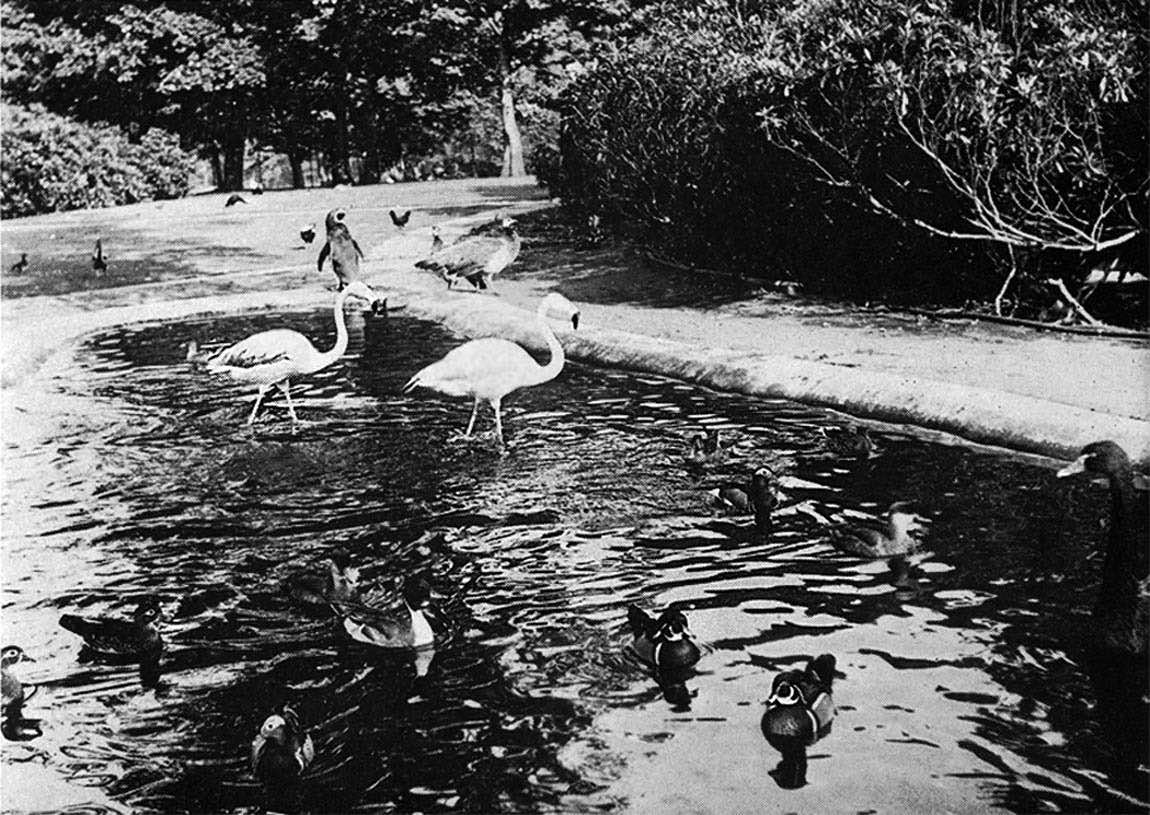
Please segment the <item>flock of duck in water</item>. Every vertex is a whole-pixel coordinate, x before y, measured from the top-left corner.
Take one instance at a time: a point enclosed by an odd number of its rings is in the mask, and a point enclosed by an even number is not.
[[[1084,473],[1107,480],[1111,498],[1110,525],[1095,616],[1097,635],[1090,647],[1101,670],[1124,662],[1145,665],[1150,602],[1147,574],[1147,501],[1139,496],[1130,459],[1116,443],[1104,441],[1087,445],[1075,461],[1057,473],[1061,477]],[[343,210],[333,210],[326,218],[327,240],[319,257],[319,267],[330,256],[339,286],[334,305],[336,343],[323,353],[299,332],[281,329],[260,332],[219,350],[203,352],[193,343],[187,348],[187,360],[206,371],[257,387],[256,400],[246,422],[254,424],[265,396],[275,387],[283,393],[294,430],[299,422],[290,395],[290,381],[337,363],[349,343],[343,308],[352,297],[386,310],[386,305],[359,276],[360,250],[347,229]],[[471,438],[481,402],[491,405],[495,417],[494,441],[505,451],[500,402],[511,392],[555,379],[565,364],[564,350],[547,317],[559,317],[578,329],[579,309],[556,292],[543,297],[535,318],[550,351],[549,363],[540,366],[521,346],[500,338],[469,340],[411,376],[402,392],[422,388],[473,401],[472,413],[463,437]],[[419,575],[404,582],[399,608],[375,608],[364,603],[357,570],[348,551],[332,551],[324,573],[295,575],[283,589],[299,605],[329,609],[349,639],[384,649],[423,649],[434,645],[437,635],[425,615],[432,587]],[[803,668],[781,672],[771,683],[760,725],[765,738],[783,757],[772,774],[784,788],[805,784],[806,749],[829,733],[834,719],[835,656],[822,653]],[[81,659],[140,664],[143,671],[157,671],[164,647],[160,603],[154,597],[139,603],[129,619],[62,615],[59,625],[82,638]],[[270,806],[289,807],[316,753],[308,728],[286,704],[264,719],[251,743],[251,770],[262,784]],[[450,288],[463,280],[479,292],[518,255],[520,240],[513,220],[505,217],[447,245],[435,229],[432,251],[416,266],[439,273]],[[665,688],[680,685],[702,656],[682,608],[672,607],[653,615],[633,605],[627,609],[631,651]],[[830,542],[843,552],[862,559],[903,558],[914,551],[925,520],[904,503],[894,503],[881,521],[869,524],[827,518],[805,508],[825,528]],[[772,514],[783,500],[779,472],[762,466],[744,483],[726,483],[713,492],[713,499],[731,512],[751,518],[758,535],[770,535]],[[13,644],[1,652],[5,736],[20,738],[23,707],[37,690],[20,682],[16,666],[33,658]],[[864,426],[824,431],[826,446],[837,455],[864,459],[881,454]],[[699,432],[685,441],[683,465],[699,472],[728,456],[717,431]],[[400,229],[411,215],[390,213]],[[315,232],[311,225],[300,231],[307,244]]]

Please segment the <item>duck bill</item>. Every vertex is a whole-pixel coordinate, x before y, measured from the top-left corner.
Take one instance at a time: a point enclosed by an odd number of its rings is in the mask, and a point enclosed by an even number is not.
[[[1087,456],[1083,455],[1078,458],[1073,462],[1057,472],[1057,477],[1062,478],[1084,472],[1086,468],[1086,460]]]

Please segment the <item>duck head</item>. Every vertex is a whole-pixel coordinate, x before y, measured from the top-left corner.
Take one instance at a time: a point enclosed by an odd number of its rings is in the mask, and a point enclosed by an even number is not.
[[[1057,477],[1062,478],[1085,472],[1109,477],[1127,474],[1131,468],[1128,456],[1120,446],[1111,441],[1098,441],[1083,447],[1075,461],[1057,472]]]
[[[925,531],[930,523],[928,519],[914,512],[912,502],[900,501],[890,505],[887,512],[887,519],[896,537],[904,535],[915,535]]]
[[[360,575],[360,569],[351,565],[350,553],[343,549],[335,549],[329,558],[329,562],[333,571],[333,576],[338,578],[353,587],[358,586]]]
[[[147,598],[139,603],[133,613],[133,619],[139,623],[148,624],[154,623],[160,619],[162,615],[162,610],[159,601],[155,598]]]
[[[500,227],[505,231],[512,235],[515,232],[518,221],[510,216],[505,216],[500,221]]]
[[[4,647],[0,653],[0,666],[7,668],[16,665],[23,661],[36,661],[24,652],[20,646],[10,645]]]
[[[259,732],[260,736],[266,740],[271,740],[283,744],[287,740],[288,723],[284,716],[277,713],[270,716],[263,722]]]

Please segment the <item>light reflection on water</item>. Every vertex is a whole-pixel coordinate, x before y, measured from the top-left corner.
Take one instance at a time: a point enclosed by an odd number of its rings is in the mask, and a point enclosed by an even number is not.
[[[125,329],[92,339],[42,396],[19,391],[6,402],[4,635],[37,657],[24,678],[43,685],[25,715],[42,718],[42,737],[4,744],[5,778],[32,780],[5,802],[18,808],[90,808],[235,809],[260,802],[246,765],[249,740],[273,704],[290,699],[313,729],[318,750],[304,805],[314,809],[645,811],[1092,809],[1138,808],[1121,794],[1147,797],[1138,757],[1095,703],[1079,647],[1098,582],[1104,490],[1091,484],[1066,485],[1030,462],[879,433],[876,459],[844,462],[827,453],[817,429],[839,419],[792,403],[723,395],[664,379],[570,365],[556,382],[516,395],[504,411],[511,454],[458,441],[469,407],[428,394],[398,395],[409,375],[459,342],[436,327],[405,319],[355,321],[349,358],[294,389],[305,428],[292,436],[277,398],[254,429],[243,427],[249,392],[184,367],[180,345],[189,338],[218,344],[285,323],[330,344],[330,314],[317,312]],[[315,565],[337,543],[352,550],[367,583],[386,597],[402,575],[424,569],[433,583],[443,642],[418,664],[348,644],[331,620],[293,607],[280,592],[282,578]],[[924,555],[906,571],[838,557],[808,515],[784,511],[766,541],[746,521],[714,515],[702,493],[723,478],[744,477],[761,463],[784,463],[800,485],[788,491],[824,514],[843,509],[877,512],[894,500],[918,500],[934,519]],[[781,791],[766,773],[777,760],[757,726],[773,673],[827,650],[838,657],[834,732],[812,750],[807,788]],[[160,685],[144,689],[135,668],[78,664],[78,641],[55,624],[61,611],[120,612],[150,591],[165,600],[167,649]],[[675,703],[625,655],[624,610],[630,601],[651,608],[682,602],[708,652]],[[717,425],[738,442],[738,456],[700,478],[682,465],[681,440],[698,425]]]

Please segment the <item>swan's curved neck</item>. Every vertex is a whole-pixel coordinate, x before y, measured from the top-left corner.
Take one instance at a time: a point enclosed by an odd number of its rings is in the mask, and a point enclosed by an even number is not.
[[[1112,510],[1110,522],[1109,539],[1103,566],[1102,589],[1099,600],[1100,606],[1127,601],[1138,592],[1137,582],[1146,575],[1146,561],[1140,561],[1137,547],[1145,544],[1134,540],[1132,524],[1133,502],[1137,500],[1130,470],[1126,469],[1109,475]]]
[[[547,364],[539,367],[537,375],[531,384],[540,384],[554,379],[563,369],[565,362],[565,353],[546,317],[546,307],[542,304],[536,312],[537,321],[546,341],[551,357]]]

